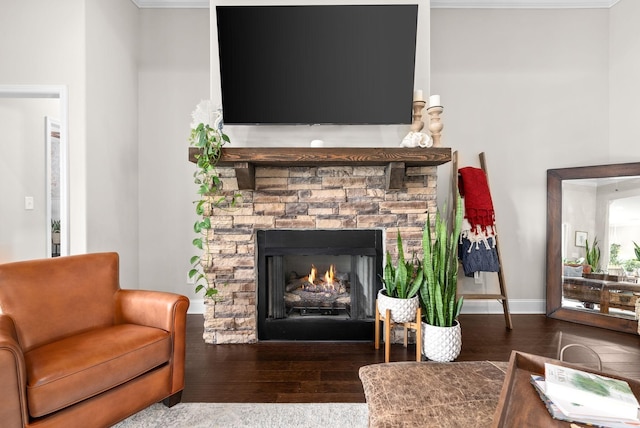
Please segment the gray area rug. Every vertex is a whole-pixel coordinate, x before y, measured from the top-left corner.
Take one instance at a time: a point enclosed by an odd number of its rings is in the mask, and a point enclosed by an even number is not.
[[[362,403],[182,403],[170,408],[159,403],[151,406],[114,426],[118,428],[156,428],[179,427],[200,428],[219,427],[232,428],[236,427],[265,428],[285,428],[290,427],[319,428],[328,428],[332,427],[341,428],[366,428],[368,424],[368,414],[367,405]]]

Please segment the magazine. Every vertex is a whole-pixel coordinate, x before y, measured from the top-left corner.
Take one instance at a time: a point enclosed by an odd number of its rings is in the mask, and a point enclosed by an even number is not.
[[[599,418],[583,416],[578,416],[570,417],[563,413],[559,406],[554,402],[549,399],[545,393],[545,381],[543,376],[531,375],[531,382],[545,405],[551,416],[555,419],[563,421],[585,424],[589,426],[608,428],[636,428],[640,427],[640,419],[635,418],[631,420],[616,418]],[[570,407],[571,403],[565,400],[565,405]]]
[[[584,416],[606,418],[618,418],[630,420],[638,419],[638,402],[627,382],[579,370],[553,364],[545,363],[545,393],[560,409],[566,416]]]

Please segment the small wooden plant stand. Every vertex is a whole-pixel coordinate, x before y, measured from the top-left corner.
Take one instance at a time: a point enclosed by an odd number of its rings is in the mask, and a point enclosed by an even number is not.
[[[380,311],[378,309],[378,302],[376,298],[375,342],[375,348],[376,350],[380,348],[380,322],[384,322],[385,363],[389,363],[390,357],[391,333],[392,328],[396,325],[402,325],[404,328],[404,344],[405,349],[408,345],[408,330],[411,329],[415,330],[416,334],[416,361],[421,361],[422,357],[422,340],[421,317],[421,307],[417,308],[415,322],[394,323],[391,318],[390,309],[387,309],[384,317],[380,315]]]

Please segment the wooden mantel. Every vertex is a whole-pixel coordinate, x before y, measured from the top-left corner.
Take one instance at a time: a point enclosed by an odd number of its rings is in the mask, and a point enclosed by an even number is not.
[[[451,148],[387,148],[359,147],[351,148],[329,147],[318,148],[296,147],[269,147],[265,148],[249,147],[241,148],[223,148],[218,166],[231,166],[235,167],[239,190],[255,189],[255,166],[274,166],[278,167],[355,165],[360,166],[386,166],[386,179],[387,189],[398,189],[402,187],[406,167],[415,166],[437,166],[451,161]],[[194,162],[198,149],[191,147],[189,151],[189,161]]]

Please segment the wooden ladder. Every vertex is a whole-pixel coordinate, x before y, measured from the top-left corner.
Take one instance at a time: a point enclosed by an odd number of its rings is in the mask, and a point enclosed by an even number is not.
[[[512,329],[512,323],[508,303],[505,279],[504,276],[502,259],[500,251],[500,247],[498,238],[497,227],[496,228],[496,232],[495,241],[499,266],[498,274],[498,278],[500,290],[500,294],[481,293],[477,294],[458,294],[468,300],[491,300],[495,299],[501,302],[505,318],[506,328],[510,330]],[[452,187],[452,192],[455,196],[458,188],[458,154],[455,150],[452,155],[452,159],[453,171],[452,176],[453,180]],[[489,180],[486,162],[485,153],[481,152],[479,156],[481,168],[487,177],[487,183]],[[455,211],[453,214],[455,219]]]

